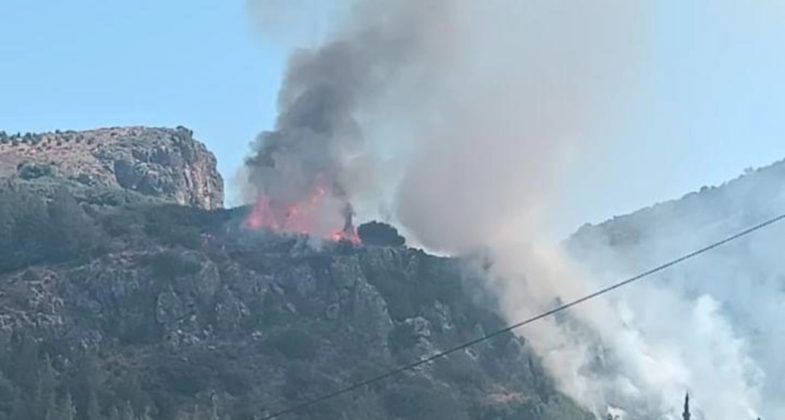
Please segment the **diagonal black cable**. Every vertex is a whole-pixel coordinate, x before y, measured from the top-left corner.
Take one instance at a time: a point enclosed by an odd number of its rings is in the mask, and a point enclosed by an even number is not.
[[[622,281],[589,294],[522,321],[492,332],[478,338],[459,345],[409,364],[404,365],[379,375],[325,394],[262,417],[261,420],[268,420],[295,412],[321,402],[353,391],[415,368],[487,340],[563,311],[637,281],[714,249],[785,219],[785,213],[776,217],[772,218],[718,241]]]

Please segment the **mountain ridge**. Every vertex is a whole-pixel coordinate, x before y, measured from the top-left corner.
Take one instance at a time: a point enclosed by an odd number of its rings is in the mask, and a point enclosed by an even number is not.
[[[0,187],[0,419],[252,420],[484,334],[503,325],[491,294],[485,289],[482,268],[470,260],[438,257],[407,247],[394,229],[378,223],[358,229],[370,245],[324,242],[303,236],[249,230],[243,226],[250,208],[221,209],[199,199],[180,206],[178,196],[112,180],[88,185],[76,179],[66,166],[54,164],[54,171],[22,165],[17,159],[16,168]],[[292,414],[297,419],[490,419],[586,420],[592,417],[559,392],[523,339],[507,334],[379,384]],[[149,170],[147,154],[134,163]],[[146,128],[134,138],[152,135]],[[173,131],[165,130],[154,135],[170,136]]]
[[[223,180],[216,168],[216,157],[201,143],[193,138],[192,131],[182,126],[175,129],[135,127],[113,127],[82,131],[58,131],[40,134],[8,135],[0,132],[0,178],[28,184],[53,178],[59,182],[67,179],[73,189],[104,188],[114,190],[125,190],[183,205],[189,205],[210,209],[223,207]]]
[[[181,141],[196,152],[194,165],[204,169],[197,184],[164,177],[171,189],[159,189],[118,181],[114,163],[93,183],[79,181],[80,171],[50,159],[34,159],[18,150],[52,144],[51,156],[58,140],[78,133],[45,135],[39,141],[30,136],[0,136],[0,168],[6,168],[0,191],[0,419],[252,420],[483,335],[504,325],[493,291],[488,289],[485,261],[434,256],[406,246],[393,227],[373,222],[357,229],[366,244],[361,246],[243,228],[250,208],[221,209],[213,155],[195,143],[189,130],[136,128],[86,131],[82,140],[120,131],[115,137],[149,152]],[[559,392],[525,339],[506,334],[382,383],[293,414],[291,418],[390,419],[586,420],[594,417]],[[684,232],[683,224],[711,230],[713,220],[732,220],[726,230],[764,215],[785,201],[785,162],[781,161],[728,182],[595,225],[584,225],[565,244],[580,259],[590,261],[593,251],[611,249],[614,257],[631,256],[630,268],[642,262],[634,254],[653,238]],[[141,176],[167,165],[152,153],[129,153]],[[658,231],[660,220],[678,215],[684,223]],[[167,146],[165,155],[174,161],[190,152]],[[91,148],[90,159],[117,161],[105,152],[97,158]],[[763,206],[760,196],[776,197]]]

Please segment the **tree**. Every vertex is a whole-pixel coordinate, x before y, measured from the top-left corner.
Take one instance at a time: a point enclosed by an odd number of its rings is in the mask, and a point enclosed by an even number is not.
[[[38,370],[37,381],[33,401],[33,411],[37,419],[56,420],[60,420],[54,415],[58,410],[56,399],[57,373],[52,366],[50,358],[46,355]]]
[[[74,392],[76,406],[79,414],[79,418],[86,420],[103,420],[98,399],[98,392],[103,381],[102,372],[99,367],[93,352],[88,351],[79,359],[75,380],[72,388]]]
[[[71,193],[66,188],[59,188],[53,196],[47,207],[51,235],[47,244],[47,255],[57,260],[61,260],[90,254],[99,240],[99,232],[92,220],[86,215]]]
[[[54,410],[47,411],[46,420],[74,420],[76,414],[76,410],[73,404],[72,399],[70,393],[66,393],[59,403],[55,406]]]
[[[17,386],[0,371],[0,419],[14,418],[13,416],[16,408],[21,402],[20,393]]]
[[[383,223],[374,221],[360,225],[358,229],[358,234],[363,243],[367,245],[388,246],[401,246],[405,244],[405,238],[398,233],[397,229],[390,225]]]
[[[685,396],[684,406],[684,410],[682,416],[684,420],[689,420],[691,419],[689,394],[687,393]]]
[[[0,187],[0,271],[13,270],[36,262],[43,258],[44,244],[48,238],[47,231],[49,222],[45,204],[43,200],[26,191],[20,189],[14,183],[6,183]]]
[[[4,265],[10,265],[8,261],[4,261],[8,258],[13,246],[12,240],[14,239],[12,236],[14,232],[14,215],[11,208],[12,204],[8,199],[8,195],[0,193],[0,271],[2,271]]]
[[[138,420],[153,420],[152,413],[152,412],[149,406],[146,406],[142,412],[142,413],[138,418]]]
[[[88,392],[84,418],[87,420],[101,420],[102,418],[99,405],[97,396],[95,390],[91,388]]]
[[[121,410],[120,411],[120,419],[123,420],[134,420],[136,419],[132,405],[130,401],[126,401]]]
[[[122,420],[120,413],[117,407],[112,407],[109,412],[109,414],[107,418],[109,420]]]

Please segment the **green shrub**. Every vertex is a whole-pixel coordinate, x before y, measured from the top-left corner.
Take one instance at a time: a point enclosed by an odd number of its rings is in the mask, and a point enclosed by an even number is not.
[[[143,211],[145,223],[144,229],[147,234],[157,238],[164,244],[173,245],[180,245],[195,249],[200,248],[202,244],[201,232],[224,222],[228,214],[191,207],[175,205],[157,205],[148,207]]]
[[[388,246],[401,246],[405,244],[405,238],[398,233],[397,229],[390,225],[383,223],[373,221],[371,222],[360,225],[357,230],[359,236],[365,245]]]
[[[107,247],[105,238],[95,221],[87,215],[71,194],[64,188],[56,191],[48,202],[43,198],[29,191],[14,185],[0,186],[0,272],[17,269],[46,260],[56,262],[96,255]]]
[[[407,378],[399,381],[397,385],[392,387],[383,395],[383,405],[390,414],[399,418],[415,420],[469,420],[466,411],[458,400],[442,390],[437,389],[435,385],[426,380],[419,378]]]
[[[277,334],[272,340],[272,347],[286,357],[292,359],[309,360],[315,357],[317,353],[318,342],[313,336],[302,330],[298,329],[289,329]]]
[[[412,348],[417,342],[418,338],[411,325],[401,324],[396,326],[389,334],[388,340],[391,350],[398,352]]]
[[[470,358],[465,352],[458,352],[438,360],[435,365],[438,377],[449,383],[461,386],[482,387],[487,380],[487,376],[478,363]]]
[[[208,367],[201,365],[187,362],[175,357],[170,357],[166,362],[159,365],[158,369],[165,382],[175,392],[187,396],[194,396],[207,388],[210,384],[212,373]]]
[[[201,268],[201,263],[196,256],[186,253],[174,250],[166,250],[148,258],[147,262],[155,275],[167,278],[175,278],[173,277],[192,275],[198,273]]]

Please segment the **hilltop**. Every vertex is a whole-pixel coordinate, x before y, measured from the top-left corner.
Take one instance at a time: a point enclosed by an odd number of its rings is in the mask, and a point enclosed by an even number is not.
[[[183,127],[175,129],[135,127],[118,127],[83,131],[68,131],[39,134],[9,135],[0,132],[0,179],[13,181],[47,191],[46,184],[55,184],[69,187],[75,195],[85,195],[90,191],[128,191],[149,197],[179,204],[209,209],[221,208],[223,204],[223,181],[216,168],[216,158],[201,143],[194,139],[191,131]]]

